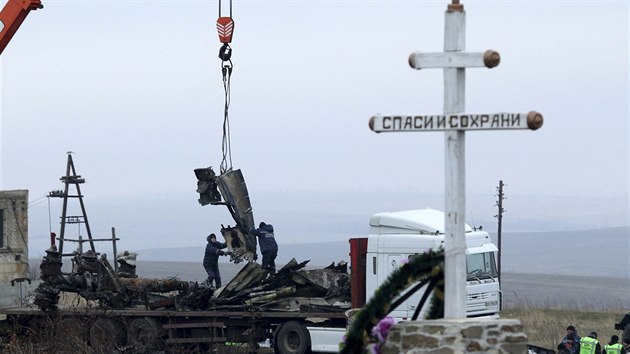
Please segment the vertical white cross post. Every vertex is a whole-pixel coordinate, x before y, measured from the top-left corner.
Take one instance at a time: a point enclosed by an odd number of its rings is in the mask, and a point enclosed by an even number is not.
[[[445,206],[446,212],[445,231],[445,318],[466,318],[466,281],[467,277],[465,227],[465,130],[523,129],[537,130],[543,123],[542,115],[534,111],[523,113],[495,113],[467,114],[463,113],[465,108],[465,67],[482,67],[493,68],[500,63],[499,53],[491,50],[481,53],[465,53],[465,13],[459,0],[453,0],[446,10],[445,22],[444,53],[412,53],[409,58],[409,65],[414,69],[439,68],[444,69],[444,115],[403,115],[375,116],[370,119],[369,127],[376,132],[433,131],[445,131]]]

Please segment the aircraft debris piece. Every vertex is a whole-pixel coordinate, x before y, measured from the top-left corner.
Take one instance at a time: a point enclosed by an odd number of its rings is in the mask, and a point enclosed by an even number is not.
[[[322,298],[314,297],[301,297],[293,296],[263,303],[259,308],[269,311],[303,312],[319,312],[323,311],[328,312],[342,312],[351,308],[349,305],[344,307],[342,303],[335,307],[334,305]]]
[[[138,292],[152,292],[165,293],[175,291],[183,291],[188,289],[190,283],[181,281],[175,278],[165,279],[132,278],[120,278],[120,283],[128,289]]]
[[[240,169],[236,170],[229,170],[220,175],[216,175],[211,166],[207,168],[199,168],[194,170],[196,176],[198,180],[198,187],[197,191],[200,195],[199,203],[202,205],[210,204],[215,205],[223,204],[227,206],[236,223],[246,231],[255,226],[252,209],[245,181]],[[222,203],[221,199],[225,200]]]
[[[275,274],[253,262],[246,264],[237,275],[227,284],[215,292],[212,303],[218,308],[241,304],[257,307],[261,310],[296,311],[302,311],[308,308],[318,308],[345,309],[345,306],[332,306],[333,304],[348,303],[350,298],[349,275],[336,267],[324,269],[303,270],[308,261],[298,263],[295,259],[291,260]],[[311,299],[309,300],[290,300],[295,299]]]
[[[221,193],[237,224],[246,231],[255,226],[254,225],[254,218],[247,188],[241,170],[230,170],[218,176],[218,186]]]
[[[200,168],[193,170],[198,180],[197,185],[197,191],[200,196],[199,203],[203,206],[210,204],[215,205],[219,204],[223,204],[221,195],[218,190],[217,179],[216,175],[213,170],[211,166],[207,168]]]
[[[113,308],[122,308],[140,305],[149,307],[154,300],[164,301],[164,296],[154,296],[153,293],[185,292],[190,287],[189,283],[175,279],[155,279],[120,277],[112,268],[104,254],[99,257],[97,253],[90,250],[83,253],[77,253],[72,259],[73,266],[71,273],[62,273],[61,255],[54,247],[47,250],[40,266],[42,283],[35,291],[35,304],[44,311],[56,310],[60,291],[66,292],[77,293],[87,300],[94,300],[99,302],[101,306]]]
[[[194,169],[194,172],[198,180],[197,185],[197,191],[200,195],[199,202],[202,206],[210,204],[215,205],[226,205],[236,224],[236,227],[223,227],[221,232],[225,239],[228,246],[232,252],[231,261],[238,263],[243,260],[254,261],[256,257],[256,237],[249,234],[249,230],[254,226],[254,220],[252,208],[246,184],[241,170],[228,170],[220,175],[216,175],[211,167]]]
[[[258,296],[244,302],[248,305],[259,304],[263,304],[268,303],[282,297],[288,296],[296,293],[296,286],[288,286],[283,288],[272,291],[266,291],[267,295]]]
[[[133,278],[137,278],[136,271],[136,263],[137,253],[126,251],[117,255],[116,259],[119,265],[118,270],[118,274],[120,277]]]
[[[266,279],[270,271],[253,262],[248,262],[231,281],[216,291],[214,297],[217,298],[226,298],[231,297],[235,294],[245,289],[250,289],[259,284],[265,279]]]
[[[244,260],[250,261],[250,262],[256,259],[256,242],[255,237],[243,232],[240,227],[230,227],[228,224],[228,227],[222,227],[220,231],[226,242],[228,249],[231,253],[230,259],[233,263],[237,264]]]

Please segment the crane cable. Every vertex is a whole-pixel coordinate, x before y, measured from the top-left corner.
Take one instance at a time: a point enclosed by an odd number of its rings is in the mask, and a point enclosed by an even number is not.
[[[232,0],[230,0],[230,17],[221,17],[221,0],[219,0],[219,17],[216,24],[220,42],[223,44],[219,50],[219,57],[221,60],[221,66],[222,78],[225,95],[223,128],[222,147],[222,160],[220,166],[221,173],[225,173],[228,169],[232,169],[232,163],[230,137],[229,110],[231,97],[230,88],[230,82],[233,66],[231,59],[232,50],[229,44],[231,42],[234,28],[234,22],[232,18]]]

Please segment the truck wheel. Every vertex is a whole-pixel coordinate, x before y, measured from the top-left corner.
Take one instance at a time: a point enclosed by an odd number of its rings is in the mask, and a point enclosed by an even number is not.
[[[290,321],[283,324],[278,330],[275,336],[275,348],[277,353],[284,354],[304,354],[310,352],[310,336],[308,330],[301,323],[294,321]]]
[[[161,335],[161,330],[160,326],[155,319],[147,317],[133,319],[129,324],[127,333],[128,343],[130,345],[134,348],[134,353],[151,353],[157,351],[162,344]]]
[[[103,351],[108,352],[125,345],[126,339],[126,331],[122,323],[116,320],[108,318],[99,318],[91,325],[89,334],[90,344],[93,350],[98,351]]]
[[[65,344],[69,344],[73,343],[79,345],[83,345],[87,344],[88,340],[88,332],[87,321],[79,318],[66,317],[59,320],[56,324],[56,333],[55,337],[60,338]]]

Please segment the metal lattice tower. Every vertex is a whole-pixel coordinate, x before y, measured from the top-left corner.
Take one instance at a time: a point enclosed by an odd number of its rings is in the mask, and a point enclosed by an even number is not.
[[[84,224],[87,232],[88,240],[87,240],[90,244],[91,250],[95,252],[95,248],[83,199],[79,185],[85,183],[85,179],[76,174],[76,170],[72,158],[72,152],[68,152],[68,157],[67,161],[66,174],[59,179],[64,183],[65,187],[63,191],[53,191],[49,193],[49,197],[56,197],[63,198],[63,207],[62,211],[60,233],[58,238],[59,242],[58,252],[63,256],[63,248],[65,237],[65,232],[66,224]],[[71,215],[72,216],[67,215],[68,201],[70,198],[74,198],[78,199],[81,208],[82,214],[77,216]],[[74,185],[76,194],[69,194],[71,184]]]

